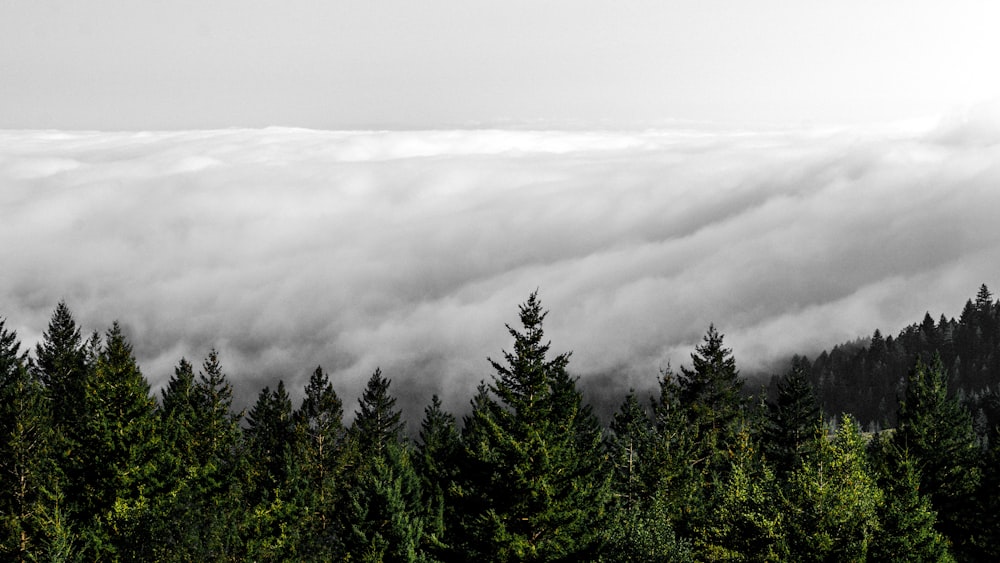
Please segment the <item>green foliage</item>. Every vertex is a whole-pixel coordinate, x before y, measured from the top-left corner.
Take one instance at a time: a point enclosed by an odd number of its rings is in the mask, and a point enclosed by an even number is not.
[[[380,454],[386,444],[402,442],[405,430],[405,424],[402,420],[401,413],[396,407],[396,398],[389,393],[390,380],[382,375],[381,370],[377,368],[370,378],[360,400],[360,406],[350,430],[351,439],[367,454]]]
[[[765,456],[775,467],[779,474],[784,475],[791,471],[800,464],[802,456],[813,442],[813,438],[822,424],[822,413],[807,377],[808,366],[803,358],[795,357],[791,368],[777,384],[777,397],[775,402],[767,405],[767,415],[761,438],[765,449]]]
[[[1000,558],[1000,471],[1000,401],[992,388],[971,395],[949,389],[949,375],[965,377],[1000,367],[1000,308],[984,285],[958,322],[930,318],[895,339],[876,332],[850,363],[866,376],[892,373],[919,346],[937,346],[953,356],[950,362],[915,360],[898,412],[899,427],[866,443],[853,418],[845,417],[835,437],[824,435],[811,381],[831,390],[829,366],[848,357],[831,355],[812,365],[800,357],[776,384],[775,401],[753,414],[743,398],[737,364],[713,325],[692,356],[692,368],[663,372],[651,411],[631,392],[604,432],[568,373],[569,354],[551,355],[541,327],[546,316],[534,292],[520,308],[521,328],[508,328],[514,348],[492,363],[495,376],[480,385],[461,430],[436,396],[426,408],[415,447],[410,443],[389,382],[378,369],[371,376],[350,429],[343,427],[343,405],[321,367],[312,372],[300,407],[294,411],[283,382],[260,393],[241,430],[242,413],[232,411],[233,390],[213,349],[196,377],[192,365],[182,358],[156,404],[120,325],[85,340],[64,302],[56,309],[32,361],[0,319],[0,558],[5,560],[210,561],[580,561],[985,561]],[[965,396],[974,415],[954,397]]]
[[[872,475],[866,457],[865,444],[855,421],[850,416],[844,415],[837,435],[831,440],[820,431],[815,437],[813,450],[803,458],[802,466],[790,474],[784,505],[787,525],[786,531],[791,561],[864,561],[875,536],[880,531],[879,510],[883,496]]]
[[[234,559],[239,551],[238,529],[241,491],[239,480],[241,464],[238,458],[240,437],[239,414],[232,413],[232,388],[220,364],[217,352],[213,348],[203,364],[202,370],[196,380],[191,364],[182,359],[163,394],[160,420],[170,458],[164,469],[169,492],[157,499],[153,550],[155,559],[163,561],[222,561]]]
[[[504,352],[505,363],[490,360],[496,372],[492,384],[478,395],[465,432],[465,456],[460,492],[466,511],[458,534],[462,539],[465,559],[521,560],[526,561],[594,559],[600,550],[605,512],[610,497],[609,480],[603,466],[600,428],[589,408],[584,406],[574,381],[566,372],[569,354],[547,358],[549,343],[545,342],[542,326],[545,315],[535,293],[519,308],[523,332],[507,327],[514,340],[513,352]]]
[[[779,505],[780,489],[774,473],[761,457],[757,445],[753,443],[747,431],[739,433],[737,446],[727,480],[716,501],[709,521],[706,545],[702,551],[712,560],[743,561],[787,561],[789,556],[784,534],[785,514]]]
[[[345,538],[347,556],[348,560],[413,562],[427,560],[421,548],[424,532],[424,520],[422,508],[420,482],[407,447],[395,442],[387,442],[378,454],[363,459],[349,493],[349,503],[347,509],[349,530]]]
[[[7,560],[41,559],[53,554],[46,549],[46,545],[54,536],[55,529],[49,526],[47,514],[58,506],[59,482],[52,479],[57,469],[54,457],[54,435],[43,386],[36,376],[28,370],[26,356],[20,352],[20,345],[15,332],[6,330],[4,319],[0,319],[0,485],[0,557]]]
[[[343,405],[323,369],[318,366],[311,376],[301,406],[293,414],[295,436],[289,468],[287,497],[294,499],[299,508],[297,520],[292,522],[299,538],[298,555],[299,560],[324,561],[340,558],[343,548],[343,532],[337,516],[346,506],[345,493],[346,470],[349,459],[353,457],[346,440],[346,430],[343,424]]]
[[[949,552],[947,539],[935,529],[936,515],[927,496],[920,493],[920,475],[915,463],[906,451],[900,450],[888,441],[879,439],[873,446],[874,457],[878,465],[878,483],[884,494],[884,500],[880,508],[881,532],[875,535],[869,555],[870,560],[889,563],[896,562],[900,563],[947,562],[954,561]]]
[[[415,465],[421,480],[425,525],[425,551],[437,558],[446,558],[450,552],[448,542],[449,524],[455,521],[454,504],[451,498],[451,489],[458,476],[458,458],[462,445],[454,416],[443,410],[440,399],[434,394],[430,405],[425,408],[425,414],[421,426],[415,460]]]
[[[907,381],[906,390],[898,411],[898,427],[893,434],[893,444],[912,458],[920,475],[920,490],[928,491],[932,506],[938,515],[938,529],[946,535],[955,547],[956,555],[971,547],[971,538],[974,533],[974,494],[977,490],[981,475],[979,464],[980,451],[970,414],[957,400],[948,396],[945,370],[939,358],[935,358],[929,365],[918,359]]]

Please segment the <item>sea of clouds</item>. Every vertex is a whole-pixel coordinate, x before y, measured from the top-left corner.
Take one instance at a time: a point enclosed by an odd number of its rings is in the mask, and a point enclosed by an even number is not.
[[[549,314],[545,326],[555,352],[574,351],[569,368],[594,392],[618,400],[629,387],[651,388],[663,367],[684,365],[711,322],[724,334],[745,374],[772,371],[791,353],[812,353],[879,328],[891,335],[925,314],[954,316],[982,282],[1000,287],[1000,131],[994,111],[977,109],[923,126],[852,129],[589,131],[476,130],[339,132],[287,129],[144,132],[0,131],[0,313],[26,344],[37,342],[58,300],[64,299],[86,330],[105,330],[116,318],[127,331],[144,372],[156,389],[164,384],[181,356],[197,364],[215,346],[245,405],[263,387],[283,378],[296,397],[316,364],[330,372],[349,414],[369,374],[379,365],[407,406],[412,425],[433,392],[461,412],[479,381],[491,375],[487,355],[497,359],[512,342],[503,324],[517,325],[517,307],[536,287]]]

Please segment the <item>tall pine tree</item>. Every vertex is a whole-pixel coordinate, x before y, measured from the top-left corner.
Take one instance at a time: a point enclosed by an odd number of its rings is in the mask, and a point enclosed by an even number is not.
[[[467,514],[459,534],[466,541],[463,556],[469,559],[544,561],[595,559],[601,548],[603,524],[610,495],[609,480],[602,463],[601,428],[566,371],[569,353],[548,358],[549,344],[544,338],[542,324],[546,315],[535,292],[520,307],[521,331],[506,327],[514,340],[513,352],[504,352],[504,362],[490,361],[496,373],[486,395],[480,396],[466,429],[466,454],[471,460],[463,466],[462,493],[480,498],[465,506],[482,508],[482,512]]]

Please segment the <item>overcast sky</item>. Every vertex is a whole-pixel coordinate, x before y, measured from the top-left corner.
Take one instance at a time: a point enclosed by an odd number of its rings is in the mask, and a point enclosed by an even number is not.
[[[598,2],[587,0],[476,2],[134,2],[0,2],[0,230],[0,312],[29,344],[38,339],[56,303],[64,298],[88,331],[121,321],[151,382],[162,386],[182,355],[198,364],[213,345],[244,395],[283,377],[296,392],[317,363],[328,369],[350,402],[377,365],[421,405],[437,391],[451,408],[462,408],[510,339],[504,328],[530,291],[539,287],[555,351],[574,350],[571,369],[590,382],[613,376],[620,388],[650,386],[666,363],[683,364],[710,323],[717,323],[746,371],[760,370],[793,352],[811,352],[882,329],[892,334],[929,312],[956,315],[981,283],[1000,286],[1000,143],[1000,74],[995,71],[1000,10],[988,2]]]
[[[1000,94],[995,54],[1000,53],[1000,5],[992,1],[858,0],[829,1],[607,0],[382,0],[363,2],[337,0],[243,1],[7,0],[0,3],[0,128],[128,130],[284,126],[330,129],[475,127],[479,126],[640,127],[683,121],[742,123],[823,124],[920,117]]]

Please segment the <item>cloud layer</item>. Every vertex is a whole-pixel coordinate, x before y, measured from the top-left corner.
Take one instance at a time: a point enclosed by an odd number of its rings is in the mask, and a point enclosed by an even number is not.
[[[615,381],[615,390],[650,386],[666,363],[683,364],[710,322],[720,327],[745,371],[764,369],[791,352],[811,352],[880,328],[893,333],[925,313],[954,315],[980,284],[1000,281],[1000,129],[976,112],[925,130],[556,132],[510,131],[326,132],[290,129],[139,133],[0,131],[0,229],[4,274],[0,279],[0,312],[28,343],[38,338],[58,300],[64,298],[86,328],[102,330],[118,318],[133,340],[140,363],[155,387],[163,384],[182,355],[198,363],[214,345],[246,402],[263,385],[282,377],[296,391],[318,363],[332,373],[340,392],[351,402],[377,365],[393,380],[396,392],[422,406],[435,391],[453,408],[462,409],[478,381],[490,375],[487,359],[511,344],[503,324],[516,322],[516,306],[536,287],[550,313],[546,327],[555,351],[574,351],[570,366],[585,381]]]

